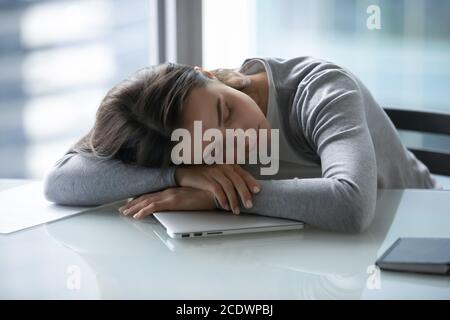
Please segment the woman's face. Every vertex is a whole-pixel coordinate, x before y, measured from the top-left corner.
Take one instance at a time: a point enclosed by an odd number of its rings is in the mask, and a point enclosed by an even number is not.
[[[224,141],[224,147],[226,144],[226,129],[255,129],[257,133],[257,141],[259,141],[260,129],[270,129],[270,125],[261,109],[251,97],[244,93],[220,82],[216,81],[207,85],[206,87],[193,89],[185,101],[181,115],[182,117],[182,127],[188,130],[193,138],[194,136],[194,121],[201,121],[202,125],[202,136],[205,131],[211,128],[217,129],[221,131]],[[202,152],[211,141],[203,141]],[[246,159],[248,156],[248,139],[246,139]],[[270,133],[267,137],[267,143],[270,144]],[[235,151],[236,149],[236,139],[235,141]]]

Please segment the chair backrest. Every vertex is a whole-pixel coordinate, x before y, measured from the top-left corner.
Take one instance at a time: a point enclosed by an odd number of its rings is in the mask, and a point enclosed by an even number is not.
[[[427,133],[441,134],[450,136],[450,114],[424,111],[408,110],[398,109],[385,107],[384,109],[387,114],[398,130],[406,130]],[[434,150],[409,148],[412,153],[429,168],[432,173],[450,176],[450,153],[443,152]]]

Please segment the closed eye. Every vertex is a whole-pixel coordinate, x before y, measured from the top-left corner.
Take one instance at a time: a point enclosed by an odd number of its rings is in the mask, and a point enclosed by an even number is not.
[[[227,108],[226,106],[227,110],[227,115],[225,121],[225,123],[228,123],[230,121],[232,114],[232,109],[228,107],[228,104],[226,104]]]

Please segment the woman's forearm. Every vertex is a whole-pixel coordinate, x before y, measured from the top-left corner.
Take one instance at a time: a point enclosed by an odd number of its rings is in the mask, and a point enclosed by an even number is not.
[[[248,209],[241,205],[241,211],[279,218],[283,218],[301,221],[316,227],[333,231],[350,232],[360,232],[366,228],[372,220],[374,215],[376,197],[372,190],[366,192],[350,181],[331,178],[313,178],[308,179],[264,180],[259,181],[262,187],[260,193],[254,196],[253,208]]]
[[[96,159],[85,157],[79,154],[67,154],[65,159],[46,174],[44,182],[44,191],[45,195],[48,200],[59,204],[68,205],[98,205],[164,189],[170,187],[177,186],[174,177],[175,170],[174,166],[166,168],[150,168],[128,165],[119,160],[107,160],[101,161]]]

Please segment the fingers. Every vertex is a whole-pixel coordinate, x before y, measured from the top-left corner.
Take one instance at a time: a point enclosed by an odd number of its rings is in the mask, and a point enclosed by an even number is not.
[[[146,194],[129,201],[123,206],[119,208],[119,212],[127,216],[133,216],[137,214],[140,210],[148,206],[153,202],[158,200],[159,199],[161,194],[160,192],[150,194]]]
[[[219,174],[213,177],[219,183],[223,190],[228,200],[228,203],[233,213],[238,214],[240,213],[239,206],[238,196],[237,195],[236,190],[233,184],[227,176],[223,174]]]
[[[152,214],[157,211],[161,211],[165,209],[164,206],[165,202],[163,201],[156,201],[152,202],[146,206],[140,209],[137,213],[133,215],[133,218],[138,219],[140,219]]]
[[[227,209],[225,210],[230,210],[230,206],[228,204],[228,199],[220,183],[213,179],[211,179],[211,186],[209,191],[215,196],[222,208]]]
[[[231,210],[236,214],[240,214],[240,200],[247,209],[253,207],[252,194],[258,193],[261,188],[259,183],[250,173],[243,169],[238,165],[230,165],[223,164],[218,165],[187,168],[185,173],[183,170],[178,170],[178,180],[177,184],[181,185],[186,184],[190,187],[211,192],[217,200],[221,207],[227,210]],[[151,203],[158,203],[167,198],[173,197],[168,190],[142,195],[129,201],[118,210],[125,215],[139,218],[144,217],[156,211],[155,206]],[[171,206],[178,205],[180,203],[171,205]]]
[[[240,208],[239,199],[240,198],[245,207],[249,208],[253,207],[252,197],[252,193],[258,193],[260,190],[260,186],[257,180],[249,173],[238,165],[219,165],[210,171],[209,176],[218,183],[213,185],[213,190],[209,190],[214,194],[223,208],[229,210],[226,203],[230,206],[233,213],[238,214],[240,213],[239,206]]]
[[[119,208],[119,212],[124,213],[124,212],[137,204],[142,203],[143,200],[149,198],[150,194],[146,194],[136,197],[129,201],[121,207]],[[152,196],[156,196],[160,195],[160,192],[155,192],[150,195]]]
[[[131,216],[136,219],[140,219],[152,214],[157,211],[167,210],[167,201],[163,200],[158,200],[155,198],[151,199],[145,199],[131,207],[123,211],[122,213],[127,216]]]
[[[151,201],[150,199],[146,199],[132,206],[127,209],[126,209],[121,212],[125,215],[133,215],[137,213],[138,211],[147,206],[151,203]]]
[[[252,200],[252,196],[248,187],[246,183],[242,177],[232,169],[226,171],[226,176],[230,179],[238,193],[242,201],[242,202],[246,208],[251,208],[253,205]]]
[[[234,171],[241,176],[244,180],[249,190],[255,194],[259,192],[261,188],[258,182],[250,173],[239,166],[240,165],[235,165],[234,167]]]

